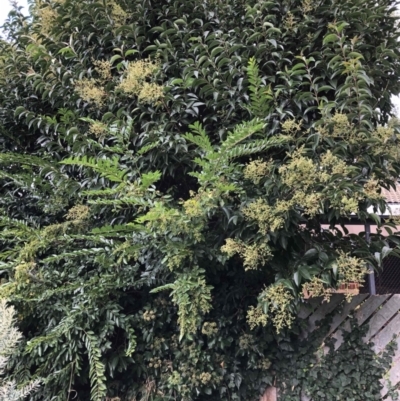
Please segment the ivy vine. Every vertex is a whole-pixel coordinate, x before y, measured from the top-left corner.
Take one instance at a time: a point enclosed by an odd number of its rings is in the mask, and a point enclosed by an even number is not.
[[[319,324],[319,328],[313,332],[306,338],[300,339],[286,343],[276,352],[273,368],[279,390],[279,401],[299,401],[303,395],[314,401],[356,401],[381,400],[382,379],[390,368],[396,345],[395,341],[390,342],[382,353],[378,355],[373,350],[373,342],[365,343],[363,338],[368,330],[368,324],[359,326],[354,316],[350,320],[351,331],[343,331],[343,343],[335,350],[336,339],[331,336],[327,336],[333,315],[325,317]],[[388,394],[393,399],[397,399],[395,389],[390,386],[390,390]]]

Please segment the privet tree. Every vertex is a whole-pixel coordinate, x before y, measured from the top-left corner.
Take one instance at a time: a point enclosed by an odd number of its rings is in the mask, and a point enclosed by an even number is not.
[[[395,0],[314,1],[310,0],[109,1],[54,0],[33,2],[29,19],[14,9],[4,26],[8,38],[2,43],[0,80],[1,246],[1,296],[9,298],[18,312],[19,324],[29,342],[11,362],[12,378],[45,377],[43,385],[31,400],[178,399],[255,399],[274,378],[274,351],[287,349],[298,329],[295,317],[304,289],[328,297],[336,285],[363,281],[368,264],[379,269],[382,258],[390,252],[389,241],[399,242],[393,231],[394,223],[385,222],[386,240],[380,231],[367,242],[364,235],[344,235],[346,223],[351,216],[383,224],[376,213],[386,208],[380,189],[392,187],[399,174],[398,127],[392,117],[390,96],[399,92],[398,18],[394,16]]]

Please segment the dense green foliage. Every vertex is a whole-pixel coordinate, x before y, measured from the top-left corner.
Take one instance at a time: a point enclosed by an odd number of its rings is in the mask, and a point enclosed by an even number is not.
[[[20,382],[36,376],[46,378],[34,400],[102,400],[109,396],[124,399],[255,399],[273,379],[273,351],[297,331],[293,319],[304,285],[315,294],[329,295],[332,287],[363,279],[367,262],[379,269],[383,257],[390,252],[388,241],[399,242],[395,234],[385,240],[379,232],[368,244],[364,235],[344,236],[339,229],[352,216],[380,221],[375,213],[386,208],[379,188],[393,186],[400,169],[397,148],[399,126],[391,118],[390,95],[399,93],[400,59],[395,1],[242,0],[176,1],[123,0],[109,1],[37,0],[28,19],[14,9],[5,25],[8,37],[1,45],[0,62],[0,225],[1,296],[9,299],[18,312],[19,324],[28,340],[10,366],[10,375]],[[321,223],[329,224],[332,230],[321,230]]]

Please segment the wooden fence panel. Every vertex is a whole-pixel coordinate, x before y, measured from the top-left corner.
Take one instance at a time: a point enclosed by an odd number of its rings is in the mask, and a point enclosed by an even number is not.
[[[386,302],[378,312],[373,315],[371,319],[369,324],[369,328],[368,332],[365,337],[365,341],[369,341],[400,309],[400,294],[395,294]]]
[[[370,296],[366,302],[361,306],[360,310],[357,311],[356,317],[358,321],[358,324],[361,325],[375,312],[378,307],[390,297],[390,294],[385,294],[387,295]]]
[[[305,319],[313,313],[317,307],[321,305],[322,299],[323,298],[311,298],[302,304],[298,314],[298,318]]]
[[[329,314],[343,301],[344,297],[341,293],[340,295],[336,295],[332,297],[329,303],[327,302],[322,303],[319,308],[317,308],[315,312],[311,314],[311,315],[308,320],[308,333],[310,333],[315,330],[317,326],[316,323],[321,320],[327,315]]]
[[[341,312],[336,314],[332,320],[331,326],[329,331],[328,336],[332,334],[343,322],[345,320],[346,320],[350,312],[352,311],[364,301],[368,296],[368,294],[360,294],[353,297],[350,303],[346,303]]]
[[[394,336],[398,336],[400,327],[400,313],[398,313],[376,336],[372,339],[374,352],[378,354],[383,351],[388,344],[392,341]]]

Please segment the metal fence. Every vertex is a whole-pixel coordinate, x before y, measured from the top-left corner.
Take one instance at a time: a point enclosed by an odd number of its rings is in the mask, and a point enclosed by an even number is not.
[[[388,256],[385,260],[384,258],[383,269],[379,272],[375,272],[376,294],[400,294],[400,258],[392,256]]]
[[[400,258],[390,256],[385,258],[383,264],[383,269],[379,271],[374,273],[375,278],[375,295],[388,294],[400,294]],[[374,294],[374,291],[370,287],[370,277],[368,274],[365,278],[364,286],[360,288],[360,293],[365,294]]]

